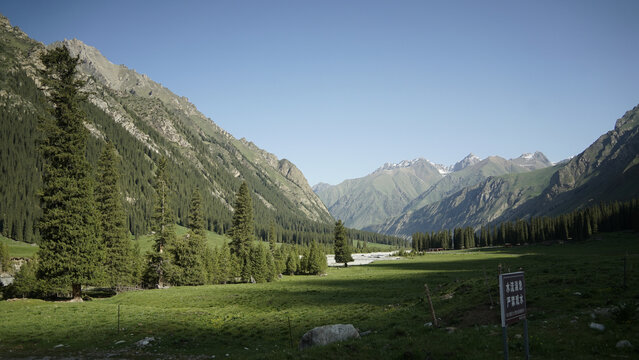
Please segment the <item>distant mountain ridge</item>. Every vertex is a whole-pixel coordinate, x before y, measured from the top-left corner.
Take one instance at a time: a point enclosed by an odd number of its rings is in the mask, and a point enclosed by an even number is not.
[[[387,163],[364,177],[345,181],[335,186],[322,183],[316,185],[312,188],[324,202],[333,216],[343,220],[347,226],[358,228],[375,229],[374,225],[380,224],[407,211],[412,211],[439,200],[467,186],[475,185],[489,176],[526,172],[551,165],[550,161],[540,152],[525,154],[517,158],[508,160],[495,156],[489,157],[483,160],[471,153],[453,165],[448,166],[434,163],[423,158],[402,161],[398,163]]]
[[[639,197],[639,123],[639,105],[623,115],[616,123],[614,129],[603,135],[580,154],[570,159],[551,166],[532,171],[488,177],[474,185],[465,187],[437,201],[407,212],[384,223],[366,229],[396,235],[408,236],[415,232],[426,232],[465,226],[473,227],[534,216],[550,216],[557,215],[604,201],[624,201]],[[544,163],[544,157],[532,155],[522,156],[528,165],[539,162]]]

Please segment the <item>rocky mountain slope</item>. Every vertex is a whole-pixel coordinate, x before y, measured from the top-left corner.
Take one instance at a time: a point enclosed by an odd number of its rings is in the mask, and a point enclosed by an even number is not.
[[[466,187],[475,185],[491,176],[527,172],[552,165],[540,151],[534,154],[525,154],[515,159],[507,160],[497,156],[492,156],[482,160],[472,153],[452,166],[434,164],[424,159],[405,161],[395,164],[386,164],[371,174],[364,177],[345,181],[339,185],[317,184],[313,189],[327,206],[333,216],[343,220],[346,225],[358,228],[375,229],[374,225],[380,224],[391,218],[410,211],[417,210],[427,205],[438,201]]]
[[[436,231],[441,229],[465,226],[475,227],[493,222],[498,222],[536,216],[555,215],[581,208],[603,201],[628,200],[639,196],[639,123],[639,106],[627,112],[617,123],[614,129],[603,135],[583,152],[566,162],[533,171],[489,177],[473,186],[468,186],[433,203],[390,220],[381,225],[371,227],[367,229],[391,234],[407,236],[417,231]],[[538,156],[540,162],[545,162]]]
[[[392,216],[398,215],[410,201],[442,178],[441,168],[424,159],[417,159],[412,161],[404,161],[398,164],[386,164],[365,177],[347,180],[337,185],[319,184],[314,186],[314,190],[324,202],[333,216],[343,221],[347,227],[362,228],[371,224],[376,224]]]
[[[498,156],[490,156],[482,160],[471,154],[454,166],[452,172],[409,203],[405,208],[403,212],[415,211],[425,206],[436,202],[464,188],[475,185],[491,176],[521,173],[548,167],[552,165],[542,152],[537,152],[533,154],[524,154],[518,158],[507,160]]]
[[[131,230],[134,234],[147,231],[153,196],[151,185],[154,166],[160,156],[169,158],[173,177],[175,214],[179,223],[185,222],[190,194],[197,185],[202,193],[207,215],[207,228],[223,233],[230,225],[232,207],[237,189],[242,181],[247,181],[254,194],[258,232],[273,221],[283,229],[315,229],[332,224],[333,219],[322,202],[313,191],[298,168],[286,159],[281,160],[244,139],[238,140],[201,113],[186,98],[176,95],[160,84],[122,65],[114,65],[96,49],[76,39],[62,41],[48,46],[65,46],[80,59],[79,72],[86,82],[87,103],[82,106],[88,117],[87,127],[90,133],[88,156],[94,160],[107,139],[113,142],[122,158],[124,195]],[[0,105],[7,120],[2,122],[3,141],[0,148],[3,159],[0,200],[0,233],[21,240],[38,238],[34,224],[38,214],[36,192],[41,167],[38,153],[35,147],[37,118],[46,115],[46,105],[38,85],[37,70],[40,66],[39,55],[46,50],[44,45],[31,39],[0,14]],[[30,181],[23,180],[23,174],[29,174]]]

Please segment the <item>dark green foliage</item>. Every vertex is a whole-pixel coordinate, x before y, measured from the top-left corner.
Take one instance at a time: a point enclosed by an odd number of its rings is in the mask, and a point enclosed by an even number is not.
[[[212,283],[219,284],[224,284],[230,281],[233,273],[232,264],[232,260],[230,248],[226,242],[224,245],[215,251],[214,265],[213,267],[214,271],[212,275]]]
[[[312,242],[310,247],[305,249],[302,258],[300,262],[301,272],[312,275],[316,275],[323,274],[326,270],[328,266],[327,264],[326,255],[317,242]]]
[[[188,227],[190,231],[197,235],[201,237],[205,237],[205,232],[204,221],[202,213],[202,208],[200,192],[199,187],[196,187],[192,194],[190,203],[189,208],[189,216]]]
[[[172,255],[172,270],[169,282],[174,285],[202,285],[207,281],[206,270],[208,250],[205,243],[205,234],[201,211],[201,199],[197,187],[191,198],[191,204],[189,210],[189,231],[184,238],[175,240],[169,248]]]
[[[289,275],[293,275],[299,272],[301,267],[299,255],[296,250],[295,247],[291,246],[286,257],[285,264],[285,273]]]
[[[347,262],[353,261],[351,254],[351,249],[350,242],[346,236],[346,231],[340,219],[335,225],[334,234],[334,241],[335,263],[344,263],[345,268],[347,266]]]
[[[234,206],[233,225],[230,231],[231,239],[230,249],[233,256],[238,259],[241,265],[241,276],[244,281],[248,281],[253,272],[251,269],[251,253],[250,244],[254,236],[253,209],[251,196],[246,181],[240,187],[237,195],[237,199]]]
[[[268,252],[262,244],[257,244],[250,246],[250,252],[249,256],[250,262],[249,278],[252,278],[259,283],[273,280],[273,270],[269,267],[269,263],[267,257]]]
[[[5,272],[10,270],[10,261],[9,250],[7,244],[3,243],[0,243],[0,272]]]
[[[95,281],[99,275],[100,266],[103,262],[103,251],[99,235],[99,222],[95,204],[93,191],[94,185],[89,165],[85,156],[87,131],[84,125],[84,117],[78,107],[80,83],[75,78],[78,59],[71,57],[65,46],[43,54],[41,59],[46,68],[42,72],[42,82],[49,92],[49,100],[53,106],[51,110],[52,117],[43,117],[40,124],[41,130],[45,136],[40,143],[40,150],[45,160],[41,201],[43,213],[39,223],[39,228],[42,239],[39,252],[40,260],[38,268],[38,276],[60,285],[72,285],[74,298],[80,298],[81,284],[87,284]]]
[[[550,241],[579,241],[588,239],[597,232],[611,232],[623,230],[639,230],[639,198],[624,202],[604,203],[554,217],[533,217],[527,220],[507,221],[492,226],[482,226],[477,233],[471,228],[454,228],[452,234],[455,249],[498,245],[536,243]],[[432,248],[450,249],[451,233],[447,230],[434,233],[416,233],[412,234],[413,248],[417,251],[425,251]]]
[[[166,248],[175,242],[175,237],[174,224],[171,209],[169,205],[169,194],[170,190],[167,169],[167,162],[166,158],[160,158],[156,172],[156,180],[155,184],[156,196],[156,200],[153,219],[153,228],[155,232],[155,237],[154,252],[148,255],[148,265],[146,279],[147,284],[153,284],[154,286],[161,287],[165,286],[165,275],[167,271],[172,273],[172,268],[170,264],[170,257],[166,252]]]
[[[134,285],[135,265],[136,267],[133,246],[129,237],[126,225],[126,219],[123,208],[119,180],[118,159],[115,148],[111,142],[107,142],[98,162],[98,179],[96,189],[96,202],[101,221],[101,229],[105,252],[105,260],[104,273],[106,284],[112,287],[119,288],[126,285]]]

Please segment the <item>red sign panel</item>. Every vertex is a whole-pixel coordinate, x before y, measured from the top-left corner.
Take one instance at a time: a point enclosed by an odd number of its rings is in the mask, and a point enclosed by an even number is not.
[[[513,273],[502,274],[499,276],[500,296],[502,327],[506,326],[526,318],[526,299],[524,274],[522,271]]]

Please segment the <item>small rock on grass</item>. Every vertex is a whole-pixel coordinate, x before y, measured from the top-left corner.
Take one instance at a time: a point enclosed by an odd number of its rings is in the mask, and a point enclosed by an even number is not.
[[[620,349],[623,348],[631,348],[634,346],[629,342],[631,341],[625,340],[621,340],[616,343],[616,348]]]
[[[605,326],[602,324],[597,323],[593,322],[592,321],[589,325],[590,328],[593,329],[601,331],[603,331],[605,330]]]
[[[155,341],[155,338],[153,337],[145,337],[145,338],[137,342],[136,343],[137,346],[141,346],[140,347],[149,345],[151,342]]]

